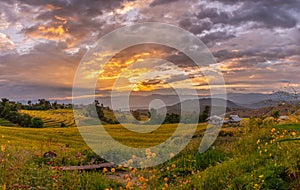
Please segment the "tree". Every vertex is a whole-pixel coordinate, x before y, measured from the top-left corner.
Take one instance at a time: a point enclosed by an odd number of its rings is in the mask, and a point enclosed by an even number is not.
[[[271,114],[272,117],[277,121],[280,115],[279,110],[273,110]]]
[[[21,120],[20,125],[23,127],[30,127],[32,123],[32,117],[31,116],[27,114],[23,114],[21,117]]]
[[[164,121],[164,123],[168,123],[166,124],[171,123],[179,123],[180,121],[180,116],[178,114],[172,113],[170,115],[168,112]]]
[[[31,126],[34,128],[42,128],[44,124],[42,120],[39,118],[32,118],[32,122]]]
[[[205,108],[203,112],[202,111],[202,115],[201,113],[199,117],[199,122],[205,122],[209,116],[210,108],[209,106],[205,106]]]

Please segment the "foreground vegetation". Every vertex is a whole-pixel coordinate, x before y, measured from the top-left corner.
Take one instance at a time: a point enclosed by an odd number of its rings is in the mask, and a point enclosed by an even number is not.
[[[80,165],[89,164],[91,158],[97,158],[98,162],[103,162],[87,147],[76,128],[47,128],[39,129],[8,127],[0,127],[0,189],[7,189],[138,189],[269,189],[298,189],[300,185],[299,171],[300,167],[300,160],[299,153],[300,145],[298,140],[288,140],[298,138],[300,125],[296,124],[282,124],[278,125],[274,119],[270,118],[261,119],[254,117],[237,128],[223,128],[216,142],[205,154],[198,154],[198,148],[205,125],[199,125],[195,137],[181,153],[175,156],[170,153],[170,161],[155,167],[143,169],[137,169],[130,167],[131,159],[127,164],[113,168],[105,168],[101,170],[83,171],[63,171],[53,166]],[[136,141],[143,140],[143,136],[131,137],[123,132],[119,125],[106,125],[107,129],[119,140],[129,145],[136,146]],[[164,139],[169,135],[167,131],[159,131],[153,139]],[[149,159],[155,159],[160,156],[150,149],[144,154]],[[43,158],[43,152],[52,151],[58,155],[54,158]],[[170,132],[177,126],[171,123],[168,128]]]

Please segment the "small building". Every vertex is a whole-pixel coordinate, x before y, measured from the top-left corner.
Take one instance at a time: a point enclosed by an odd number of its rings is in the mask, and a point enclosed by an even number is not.
[[[223,119],[220,117],[216,115],[215,115],[208,117],[207,121],[208,119],[208,124],[219,125],[223,123]]]
[[[280,120],[284,120],[288,119],[288,116],[280,116],[279,118]]]
[[[237,115],[230,115],[229,119],[228,120],[229,122],[234,123],[238,123],[243,120],[241,119],[243,118],[241,118]]]
[[[224,121],[224,124],[234,125],[238,124],[237,125],[241,122],[239,121],[242,121],[242,118],[241,118],[237,115],[230,115],[228,119]]]

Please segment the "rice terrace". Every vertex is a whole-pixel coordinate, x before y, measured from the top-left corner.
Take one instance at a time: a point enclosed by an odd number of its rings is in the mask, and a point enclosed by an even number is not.
[[[253,0],[230,1],[226,0],[119,0],[112,1],[98,0],[78,1],[74,0],[1,0],[0,5],[0,190],[205,190],[300,190],[300,37],[300,0]]]

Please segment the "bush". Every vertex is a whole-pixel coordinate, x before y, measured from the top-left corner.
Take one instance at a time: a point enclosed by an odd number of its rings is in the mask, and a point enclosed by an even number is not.
[[[33,118],[32,121],[31,127],[36,128],[42,128],[44,124],[42,120],[39,118]]]

